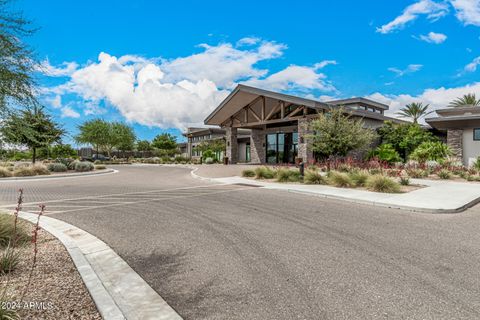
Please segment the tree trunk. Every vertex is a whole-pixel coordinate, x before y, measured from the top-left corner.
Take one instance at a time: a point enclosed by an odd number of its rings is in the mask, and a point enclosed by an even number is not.
[[[34,147],[32,151],[32,163],[35,164],[36,160],[36,148]]]

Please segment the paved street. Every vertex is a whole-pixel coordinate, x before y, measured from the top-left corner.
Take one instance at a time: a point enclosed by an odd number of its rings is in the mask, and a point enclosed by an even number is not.
[[[34,210],[37,203],[46,203],[49,215],[84,229],[109,244],[135,270],[185,319],[479,319],[480,311],[480,207],[475,207],[461,214],[445,215],[423,214],[368,206],[243,185],[219,185],[191,178],[188,169],[154,166],[122,166],[119,173],[89,177],[35,181],[0,182],[0,204],[6,208],[15,202],[16,189],[23,187],[25,191],[25,209]]]

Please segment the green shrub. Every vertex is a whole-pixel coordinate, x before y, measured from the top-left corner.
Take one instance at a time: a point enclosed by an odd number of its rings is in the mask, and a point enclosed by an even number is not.
[[[393,163],[402,161],[402,160],[399,154],[391,144],[387,143],[383,144],[382,144],[377,147],[370,153],[369,157],[371,158],[376,157],[381,161],[387,162],[389,163]]]
[[[214,163],[214,159],[211,157],[209,157],[205,159],[204,162],[206,164],[212,164]]]
[[[65,164],[61,163],[49,163],[47,167],[49,171],[54,172],[64,172],[68,170],[67,166]]]
[[[264,167],[259,167],[255,169],[255,175],[256,179],[271,179],[275,178],[276,174],[275,170],[270,169],[272,168]]]
[[[81,162],[77,160],[73,160],[75,161],[68,162],[67,166],[69,170],[76,170],[76,165]]]
[[[31,166],[32,170],[38,175],[50,175],[50,172],[47,167],[41,164],[36,164]]]
[[[102,161],[100,160],[96,160],[92,163],[95,165],[103,164],[102,163]]]
[[[386,193],[396,193],[400,192],[400,187],[399,183],[388,177],[381,175],[373,175],[368,178],[366,184],[366,188],[371,191]]]
[[[437,174],[437,176],[441,179],[449,179],[451,178],[451,174],[450,171],[446,170],[447,169],[444,169],[440,170]]]
[[[242,171],[242,177],[254,177],[256,175],[254,170],[250,169],[247,169]]]
[[[205,162],[207,158],[213,158],[211,159],[215,158],[215,153],[211,150],[206,150],[202,152],[202,158]]]
[[[12,174],[9,168],[1,167],[0,168],[0,178],[9,177],[13,176],[12,175]]]
[[[428,176],[428,171],[420,169],[407,169],[406,171],[408,175],[409,176],[413,178],[423,178]]]
[[[410,156],[410,159],[416,160],[423,163],[424,162],[430,160],[440,161],[445,159],[452,154],[450,148],[445,144],[441,142],[437,141],[431,142],[433,141],[428,141],[422,143],[414,150]]]
[[[2,274],[6,274],[12,272],[17,266],[18,265],[20,256],[18,251],[16,251],[8,245],[7,247],[2,253],[0,256],[0,275]]]
[[[406,186],[410,185],[410,178],[407,176],[400,176],[400,177],[399,181],[401,185]]]
[[[19,166],[14,171],[14,176],[19,177],[31,176],[35,176],[36,174],[36,172],[31,168],[33,167]]]
[[[365,184],[369,176],[370,176],[368,172],[361,170],[362,171],[358,170],[350,173],[349,176],[354,186],[358,187],[362,187],[366,185]]]
[[[0,214],[0,248],[6,248],[13,239],[12,239],[14,227],[14,215]],[[24,221],[20,220],[17,222],[16,243],[19,245],[26,243],[30,240],[30,235],[26,232],[27,228],[27,224]]]
[[[313,171],[315,171],[319,169],[318,166],[314,165],[315,164],[311,164],[309,165],[308,165],[307,169]]]
[[[176,156],[175,159],[176,162],[187,162],[189,159],[185,157],[181,156]]]
[[[338,187],[353,187],[354,185],[349,175],[346,173],[339,172],[335,171],[331,171],[328,177],[328,183],[332,185]]]
[[[75,171],[80,172],[84,172],[91,171],[95,168],[94,167],[93,163],[86,161],[82,161],[84,162],[77,162],[75,166]]]
[[[327,184],[327,181],[325,177],[320,174],[321,173],[317,171],[319,170],[307,170],[305,173],[304,179],[304,183],[307,184]]]
[[[106,168],[106,166],[102,164],[97,164],[99,165],[95,165],[94,168],[96,170],[105,170]]]
[[[292,170],[285,168],[281,168],[283,169],[278,170],[276,175],[278,183],[279,182],[297,182],[301,180],[301,176],[299,171],[297,170]]]

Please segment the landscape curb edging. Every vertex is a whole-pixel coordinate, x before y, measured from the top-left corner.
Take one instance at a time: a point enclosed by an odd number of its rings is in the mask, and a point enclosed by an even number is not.
[[[14,177],[0,178],[0,182],[5,181],[16,181],[33,180],[54,179],[58,178],[77,177],[83,177],[99,175],[115,173],[119,172],[117,171],[119,170],[111,169],[106,169],[101,171],[82,173],[72,173],[68,174],[50,175],[41,175],[22,177]]]
[[[61,241],[69,253],[103,319],[109,320],[126,319],[149,319],[182,320],[181,316],[172,308],[117,254],[104,242],[84,230],[54,218],[43,216],[40,221],[40,226]],[[30,212],[20,212],[19,217],[34,223],[36,222],[38,215]]]
[[[392,204],[369,200],[362,200],[336,195],[324,194],[305,190],[301,190],[285,187],[281,188],[270,185],[267,186],[257,181],[252,182],[251,180],[246,179],[245,183],[252,183],[266,189],[277,190],[320,197],[323,198],[346,201],[353,203],[363,204],[375,206],[416,212],[439,214],[453,214],[462,212],[471,207],[479,203],[480,203],[480,194],[479,197],[464,204],[456,208],[448,209],[440,209],[426,208],[404,205]],[[228,183],[218,178],[210,178],[199,176],[196,172],[200,168],[196,167],[193,167],[190,173],[193,178],[218,183]],[[238,178],[245,179],[237,176],[231,178]]]

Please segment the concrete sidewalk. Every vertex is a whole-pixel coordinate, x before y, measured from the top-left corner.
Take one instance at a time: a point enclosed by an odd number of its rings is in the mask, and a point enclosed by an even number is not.
[[[480,184],[448,181],[441,181],[421,179],[412,179],[411,183],[427,186],[423,188],[406,193],[394,194],[372,192],[368,191],[319,185],[290,184],[270,182],[239,177],[212,178],[208,178],[200,176],[193,169],[192,174],[198,178],[207,179],[211,181],[229,184],[240,183],[257,185],[268,189],[272,189],[311,194],[318,196],[344,200],[352,202],[399,209],[404,209],[414,211],[437,213],[453,213],[460,212],[477,203],[480,202]]]

